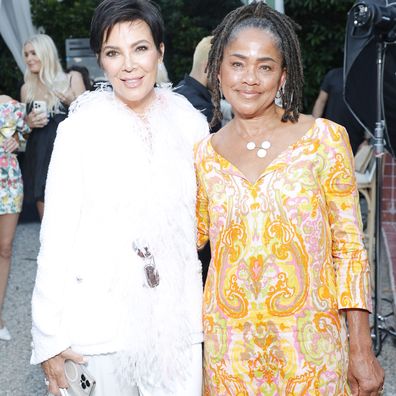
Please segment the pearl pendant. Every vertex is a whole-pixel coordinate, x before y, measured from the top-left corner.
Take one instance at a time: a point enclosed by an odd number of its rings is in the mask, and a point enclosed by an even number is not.
[[[255,142],[251,141],[246,144],[246,148],[250,151],[255,150],[253,149],[258,149],[257,153],[256,153],[259,158],[264,158],[267,154],[267,150],[271,147],[271,143],[269,141],[265,140],[259,145],[261,146],[256,146]]]
[[[257,156],[260,158],[264,158],[267,154],[267,150],[266,150],[262,148],[260,148],[257,152]]]
[[[254,150],[256,148],[256,144],[253,142],[248,142],[246,146],[246,148],[250,151]]]

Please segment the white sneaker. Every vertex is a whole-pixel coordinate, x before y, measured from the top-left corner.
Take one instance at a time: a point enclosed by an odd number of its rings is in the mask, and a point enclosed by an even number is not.
[[[0,329],[0,340],[8,341],[12,338],[7,328],[4,325],[4,327]]]

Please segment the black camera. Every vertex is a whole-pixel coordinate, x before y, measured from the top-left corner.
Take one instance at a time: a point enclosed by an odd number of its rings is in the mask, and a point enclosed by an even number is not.
[[[346,31],[344,57],[344,99],[352,113],[362,126],[374,136],[376,123],[379,119],[379,112],[383,113],[380,118],[384,120],[385,149],[396,158],[396,32],[396,0],[389,1],[383,0],[358,0],[352,7],[348,13]]]
[[[379,34],[383,36],[384,41],[391,42],[396,41],[396,3],[388,5],[386,4],[379,4],[379,2],[371,0],[372,1],[358,1],[351,10],[353,17],[353,21],[355,29],[355,34],[365,35],[365,34],[369,35],[373,33]]]

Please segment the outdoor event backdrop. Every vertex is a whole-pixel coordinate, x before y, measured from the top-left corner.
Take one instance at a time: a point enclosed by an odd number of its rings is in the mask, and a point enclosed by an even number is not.
[[[297,21],[302,26],[299,35],[302,47],[305,75],[304,112],[310,112],[322,79],[330,68],[342,66],[345,29],[347,13],[354,3],[354,0],[284,0],[285,13]],[[209,35],[211,31],[228,12],[241,5],[241,0],[156,0],[162,10],[166,27],[166,49],[165,62],[171,81],[176,84],[185,73],[190,71],[193,51],[195,46],[203,36]],[[88,37],[91,15],[99,0],[30,0],[33,24],[42,31],[50,35],[56,42],[63,64],[65,59],[65,38],[75,38]],[[18,98],[23,77],[4,41],[0,36],[0,91]]]

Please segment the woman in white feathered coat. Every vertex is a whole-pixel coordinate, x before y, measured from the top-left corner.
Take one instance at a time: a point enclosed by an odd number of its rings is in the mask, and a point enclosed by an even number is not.
[[[33,320],[33,364],[41,363],[49,386],[49,392],[58,395],[68,384],[64,374],[64,360],[71,359],[78,363],[88,360],[87,367],[97,381],[93,396],[116,395],[201,395],[201,348],[202,336],[201,313],[202,294],[201,267],[196,254],[195,209],[196,186],[193,163],[193,145],[208,133],[207,121],[184,98],[164,88],[154,88],[157,68],[163,57],[162,22],[159,12],[150,2],[143,0],[104,0],[95,11],[91,28],[91,45],[113,88],[113,92],[98,91],[84,94],[73,105],[68,119],[60,124],[50,165],[46,189],[46,210],[42,225],[37,277],[32,300]],[[144,264],[150,264],[151,272],[145,271]]]

